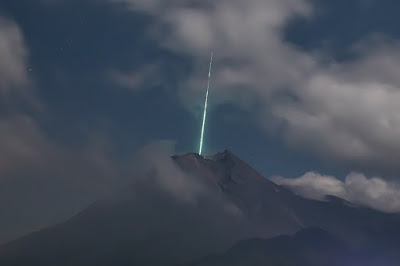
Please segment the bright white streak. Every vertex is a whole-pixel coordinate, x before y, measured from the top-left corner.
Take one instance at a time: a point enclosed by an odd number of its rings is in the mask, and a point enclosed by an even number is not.
[[[203,142],[205,126],[206,119],[207,113],[208,102],[208,98],[210,86],[211,71],[212,67],[213,57],[213,52],[211,52],[211,56],[209,68],[208,77],[207,88],[205,100],[203,118],[201,134],[199,151],[199,155],[203,154],[202,153]]]

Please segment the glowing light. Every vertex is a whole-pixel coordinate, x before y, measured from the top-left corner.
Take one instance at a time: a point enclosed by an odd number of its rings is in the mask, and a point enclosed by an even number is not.
[[[207,114],[208,100],[210,85],[211,72],[213,59],[213,51],[211,54],[210,64],[209,67],[208,78],[206,95],[205,100],[204,109],[202,126],[201,133],[200,141],[199,154],[200,156],[202,153],[203,142],[204,136],[205,125]]]

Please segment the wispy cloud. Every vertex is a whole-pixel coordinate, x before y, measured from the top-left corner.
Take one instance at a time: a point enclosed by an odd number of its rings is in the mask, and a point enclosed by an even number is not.
[[[28,74],[27,61],[28,53],[22,33],[20,29],[16,23],[10,20],[0,17],[0,93],[5,94],[11,93],[11,89],[21,89],[21,87],[27,85],[28,81]]]
[[[111,71],[111,78],[115,80],[118,84],[124,87],[137,91],[149,88],[154,88],[154,87],[162,84],[162,78],[160,75],[160,66],[156,64],[147,64],[139,69],[127,71]]]

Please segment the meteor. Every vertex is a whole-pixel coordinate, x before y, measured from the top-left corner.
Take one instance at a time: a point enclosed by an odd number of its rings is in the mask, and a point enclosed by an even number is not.
[[[202,153],[202,149],[203,143],[204,133],[206,118],[207,114],[208,100],[210,85],[211,72],[213,59],[213,52],[211,52],[211,56],[209,68],[208,77],[207,88],[205,100],[204,109],[202,126],[201,133],[200,144],[199,151],[199,155],[203,154]]]

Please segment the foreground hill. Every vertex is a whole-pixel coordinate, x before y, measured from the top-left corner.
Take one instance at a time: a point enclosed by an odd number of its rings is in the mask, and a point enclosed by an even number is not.
[[[100,201],[65,222],[29,235],[0,247],[0,265],[40,265],[44,266],[81,265],[127,265],[164,266],[187,263],[210,254],[222,252],[238,241],[251,238],[269,238],[285,234],[292,234],[307,227],[318,227],[341,243],[337,252],[346,254],[348,248],[361,252],[367,250],[380,256],[390,256],[400,248],[400,222],[398,216],[383,213],[360,206],[355,206],[335,197],[328,197],[326,202],[315,201],[303,198],[261,176],[253,169],[230,152],[226,151],[207,158],[194,154],[171,157],[170,163],[184,172],[183,180],[176,177],[176,183],[168,183],[168,187],[185,196],[189,190],[185,190],[186,179],[200,187],[196,196],[187,201],[178,199],[157,186],[150,177],[143,182],[135,185],[134,193],[109,200]],[[291,243],[289,250],[285,240],[281,249],[282,254],[296,250],[303,253],[303,242],[287,240]],[[268,250],[278,242],[287,237],[273,239],[257,251]],[[151,175],[172,175],[168,172],[153,171]],[[330,237],[320,238],[323,243],[326,239],[328,250],[330,246]],[[245,244],[238,244],[247,251],[252,252]],[[171,180],[175,180],[175,176],[170,176]]]
[[[354,250],[332,235],[318,228],[308,228],[300,231],[293,236],[281,236],[266,240],[260,239],[253,239],[241,241],[226,252],[216,255],[209,256],[195,263],[189,264],[187,266],[244,266],[248,265],[257,266],[274,265],[297,266],[352,266],[356,265],[371,266],[377,266],[381,265],[390,266],[394,266],[399,265],[399,256],[386,254],[381,252]]]

